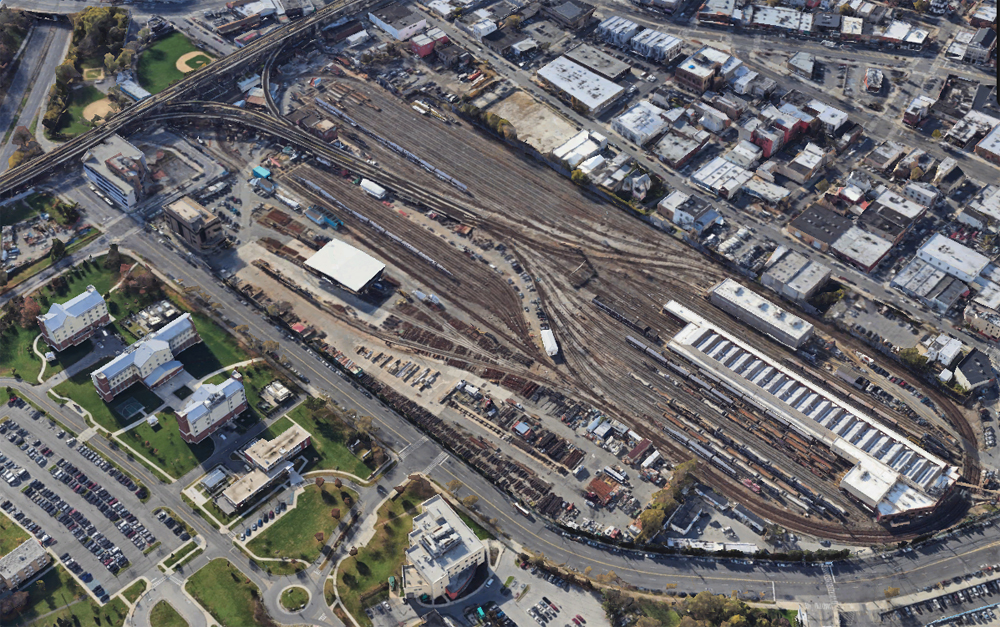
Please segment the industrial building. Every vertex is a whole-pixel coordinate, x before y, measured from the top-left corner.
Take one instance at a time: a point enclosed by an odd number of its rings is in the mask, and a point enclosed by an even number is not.
[[[798,52],[789,59],[786,66],[792,72],[804,78],[812,80],[815,70],[815,56],[807,52]]]
[[[17,589],[30,580],[35,576],[45,570],[51,561],[51,557],[42,545],[34,538],[29,538],[0,558],[0,594]]]
[[[785,297],[797,301],[803,301],[808,299],[820,289],[831,277],[831,268],[817,262],[812,261],[804,255],[790,250],[784,247],[780,247],[773,253],[765,272],[761,278],[762,284]]]
[[[624,88],[596,74],[562,55],[538,70],[537,76],[545,86],[553,90],[563,99],[569,101],[572,106],[585,114],[595,116],[600,114],[621,97],[625,92]]]
[[[266,490],[280,482],[293,473],[293,466],[290,460],[311,444],[311,435],[297,424],[293,425],[271,440],[256,440],[243,450],[243,457],[251,466],[251,470],[245,475],[228,487],[217,502],[227,513],[237,511],[251,503]]]
[[[699,236],[707,229],[714,225],[721,225],[725,222],[723,218],[710,202],[697,195],[689,195],[676,189],[657,204],[657,212],[668,222],[678,226],[686,231],[692,230]]]
[[[378,27],[398,41],[407,41],[419,32],[423,31],[427,26],[425,18],[407,7],[399,4],[393,3],[380,8],[376,12],[368,14],[369,20]]]
[[[540,331],[540,335],[543,342],[543,347],[548,355],[551,357],[558,355],[559,351],[559,347],[552,330],[547,328]]]
[[[975,347],[958,365],[954,373],[955,381],[965,389],[970,392],[981,387],[994,383],[996,378],[990,357]]]
[[[248,405],[241,376],[237,373],[220,384],[202,383],[185,401],[185,405],[176,413],[181,437],[187,443],[196,444],[208,437],[247,409]]]
[[[203,252],[211,250],[223,241],[222,222],[218,217],[199,203],[187,196],[185,196],[167,205],[164,209],[164,213],[166,220],[172,231],[176,234],[187,244],[196,251]]]
[[[42,336],[46,343],[56,351],[61,351],[71,346],[75,346],[91,338],[96,331],[109,323],[111,319],[105,300],[92,285],[88,285],[85,291],[62,304],[54,303],[46,314],[37,317]]]
[[[191,319],[190,313],[185,313],[159,330],[146,336],[130,346],[120,355],[97,370],[92,372],[91,376],[98,393],[105,401],[112,401],[116,395],[136,382],[141,381],[148,389],[154,389],[165,383],[183,370],[183,365],[175,359],[177,354],[202,341]]]
[[[563,54],[563,56],[592,72],[610,81],[618,81],[631,71],[631,66],[587,44],[582,44]]]
[[[333,239],[305,262],[305,266],[321,276],[355,293],[363,293],[382,276],[386,265],[364,252],[338,239]]]
[[[725,279],[710,291],[709,299],[711,303],[746,324],[771,337],[780,343],[797,350],[812,338],[814,331],[813,325],[764,298],[732,279]]]
[[[540,11],[543,15],[551,19],[565,28],[575,30],[587,25],[595,10],[594,6],[579,0],[551,0],[542,4]]]
[[[830,250],[842,260],[853,265],[864,273],[870,273],[883,261],[893,247],[893,243],[875,234],[852,225],[831,245]]]
[[[421,513],[414,517],[412,523],[413,529],[409,534],[409,546],[406,550],[406,563],[403,567],[402,580],[402,591],[406,598],[432,600],[443,598],[449,601],[455,600],[471,581],[478,567],[486,562],[486,547],[439,494],[421,504]]]
[[[733,199],[754,176],[751,172],[731,162],[720,156],[715,158],[693,173],[690,178],[695,184],[717,196],[728,199]]]
[[[915,223],[925,215],[926,207],[911,201],[891,191],[887,190],[878,196],[859,217],[858,224],[873,233],[889,241],[894,245],[899,244]]]
[[[639,146],[643,146],[664,131],[669,123],[665,115],[665,111],[647,101],[639,101],[620,115],[612,119],[612,128],[620,135]]]
[[[785,231],[790,235],[798,239],[812,248],[825,252],[854,225],[851,220],[817,204],[809,207],[796,217],[786,224]]]
[[[932,266],[919,258],[915,258],[896,274],[890,283],[891,287],[898,289],[908,296],[917,300],[926,306],[939,313],[945,313],[962,297],[968,293],[968,288],[965,284],[941,270]]]
[[[935,233],[917,250],[917,257],[932,266],[941,270],[965,283],[975,282],[990,263],[989,258],[939,233]]]
[[[103,141],[85,152],[82,159],[85,176],[115,203],[124,208],[134,207],[143,197],[148,174],[145,156],[142,152],[118,135],[111,135]]]
[[[791,426],[797,434],[808,435],[854,467],[841,479],[840,488],[874,514],[877,520],[896,524],[930,513],[939,505],[960,477],[959,469],[948,464],[915,444],[907,437],[882,424],[861,410],[832,395],[824,386],[816,384],[792,371],[742,340],[740,333],[720,328],[674,300],[665,306],[666,312],[682,320],[687,325],[669,341],[668,349],[692,363],[713,373],[724,380],[731,393],[737,390],[768,414]]]

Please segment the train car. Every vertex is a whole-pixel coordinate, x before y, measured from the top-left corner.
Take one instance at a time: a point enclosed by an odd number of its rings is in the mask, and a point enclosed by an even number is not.
[[[736,398],[741,398],[743,394],[740,390],[735,387],[724,380],[719,382],[719,385]]]
[[[815,437],[810,433],[803,428],[799,426],[793,422],[789,424],[789,428],[793,431],[800,437],[803,439],[806,445],[811,445],[815,441]]]
[[[670,437],[683,444],[687,445],[688,439],[684,434],[668,427],[665,427],[664,429]]]
[[[709,390],[711,389],[711,385],[702,379],[691,374],[687,379],[699,387],[703,389]]]
[[[691,440],[688,440],[687,447],[697,455],[704,459],[708,460],[712,458],[714,454],[696,442]]]
[[[657,351],[652,348],[647,348],[645,351],[646,354],[655,360],[662,366],[667,366],[669,362],[666,358],[661,352]]]
[[[520,513],[527,518],[531,519],[531,512],[526,507],[519,503],[515,503],[514,508]]]
[[[768,417],[782,425],[783,427],[787,427],[789,425],[789,421],[777,412],[769,409],[765,412]]]
[[[720,384],[721,380],[718,376],[704,368],[700,368],[699,371],[702,376],[716,384]]]
[[[717,400],[727,406],[731,406],[734,401],[729,397],[721,393],[714,389],[710,390],[710,395]]]
[[[779,479],[776,479],[775,482],[778,487],[792,495],[798,494],[798,490]]]
[[[631,346],[641,351],[645,352],[648,348],[645,344],[639,341],[630,335],[626,337],[627,343]]]
[[[736,471],[728,464],[717,455],[715,455],[710,459],[710,463],[711,463],[725,473],[731,477],[736,477],[737,475]]]
[[[742,401],[753,408],[761,412],[766,412],[767,408],[752,396],[748,394],[744,394],[741,398]]]

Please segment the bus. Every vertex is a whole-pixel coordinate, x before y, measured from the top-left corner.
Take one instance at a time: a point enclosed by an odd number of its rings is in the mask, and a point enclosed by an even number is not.
[[[527,518],[531,518],[531,513],[526,507],[519,503],[515,503],[514,506],[516,510]]]

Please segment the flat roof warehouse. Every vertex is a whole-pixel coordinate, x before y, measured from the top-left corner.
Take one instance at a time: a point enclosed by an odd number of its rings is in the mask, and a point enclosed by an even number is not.
[[[306,266],[317,273],[334,281],[344,287],[356,293],[361,293],[381,277],[386,265],[364,252],[340,240],[334,239],[329,242],[305,262]]]

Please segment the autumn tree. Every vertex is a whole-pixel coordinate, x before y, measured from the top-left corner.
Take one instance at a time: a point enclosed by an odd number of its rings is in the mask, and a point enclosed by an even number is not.
[[[355,420],[355,424],[356,428],[359,432],[367,435],[373,433],[379,429],[374,423],[373,417],[369,415],[360,415]]]
[[[457,493],[464,485],[460,480],[456,479],[448,482],[447,485],[448,490],[452,493]]]
[[[37,318],[41,313],[41,307],[33,297],[29,296],[24,299],[20,311],[20,320],[22,328],[29,329],[38,325]]]
[[[265,353],[272,354],[277,352],[280,346],[277,341],[272,340],[264,341],[262,346]]]
[[[601,583],[606,584],[610,584],[617,581],[619,577],[613,570],[609,570],[596,576],[596,580]]]
[[[635,623],[636,627],[660,627],[661,623],[657,620],[651,617],[643,616]]]
[[[665,513],[662,509],[656,508],[652,508],[644,511],[639,515],[639,519],[642,524],[642,528],[637,538],[638,543],[645,542],[655,537],[657,533],[661,530],[665,517]]]
[[[72,60],[68,59],[56,67],[54,73],[58,82],[65,85],[76,79],[80,78],[81,74],[76,68]]]
[[[922,179],[925,173],[919,166],[914,166],[911,171],[909,178],[915,181]]]
[[[462,503],[465,507],[470,509],[475,506],[479,499],[476,495],[468,495],[462,499]]]
[[[932,138],[936,140],[940,140],[942,136],[942,133],[940,129],[935,129],[932,133]]]
[[[30,142],[34,140],[33,136],[25,126],[19,124],[15,129],[12,135],[11,141],[19,146],[23,148]]]

